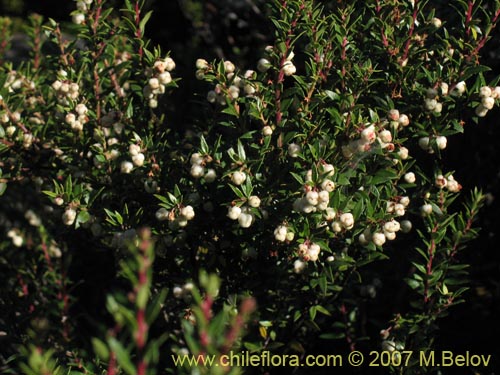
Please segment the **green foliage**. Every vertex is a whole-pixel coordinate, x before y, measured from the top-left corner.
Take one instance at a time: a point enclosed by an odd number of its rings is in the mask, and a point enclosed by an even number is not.
[[[302,355],[319,349],[312,344],[324,339],[344,353],[359,348],[431,349],[439,320],[467,296],[467,266],[460,257],[466,243],[479,234],[473,222],[483,202],[483,194],[475,189],[467,202],[460,199],[461,186],[443,161],[448,138],[463,132],[466,118],[482,118],[500,99],[498,80],[486,81],[479,56],[500,14],[499,2],[455,2],[453,14],[442,22],[437,16],[443,9],[426,1],[335,2],[335,6],[300,0],[273,2],[274,44],[265,48],[254,72],[227,60],[209,62],[200,57],[194,65],[207,100],[195,102],[196,110],[178,124],[170,121],[175,112],[169,99],[183,83],[176,75],[174,59],[143,37],[151,12],[143,11],[143,1],[125,1],[121,9],[108,7],[105,0],[77,1],[69,40],[64,36],[62,24],[33,15],[27,25],[31,58],[15,67],[7,61],[0,67],[0,211],[5,239],[0,241],[0,261],[6,282],[0,288],[1,330],[7,330],[9,367],[30,374],[86,373],[119,374],[191,373],[190,366],[175,368],[170,356],[191,354],[198,358],[219,358],[232,350]],[[73,287],[86,282],[73,269],[99,267],[99,259],[108,259],[120,270],[96,268],[112,281],[97,290],[106,296],[97,313],[70,311],[81,306]],[[394,306],[394,317],[379,308],[371,315],[364,307],[384,294],[384,283],[399,285],[407,307]],[[199,367],[199,373],[241,373],[239,368]],[[96,330],[92,337],[82,337],[81,318]],[[9,35],[9,20],[1,18],[2,39]],[[410,367],[407,373],[419,373],[419,367]],[[382,339],[367,333],[382,331]]]

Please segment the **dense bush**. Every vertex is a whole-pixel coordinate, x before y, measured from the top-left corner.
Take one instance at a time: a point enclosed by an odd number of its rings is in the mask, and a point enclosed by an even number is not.
[[[5,235],[0,245],[1,272],[5,280],[0,287],[3,372],[54,375],[70,367],[74,373],[141,374],[191,372],[173,366],[171,354],[224,354],[233,348],[299,355],[367,350],[431,350],[439,320],[461,301],[467,288],[467,267],[461,255],[465,243],[478,234],[473,221],[484,200],[481,191],[464,192],[443,159],[449,137],[464,132],[465,119],[484,117],[500,100],[498,80],[486,81],[483,74],[490,69],[480,64],[480,54],[500,14],[499,3],[457,1],[445,10],[426,1],[317,4],[304,0],[276,1],[270,9],[275,43],[259,51],[260,59],[244,67],[227,60],[194,59],[189,63],[203,90],[188,96],[190,112],[180,117],[172,98],[183,82],[176,72],[176,57],[150,44],[143,35],[151,13],[142,11],[142,2],[126,1],[121,11],[100,0],[77,1],[72,26],[63,31],[57,22],[32,15],[26,28],[31,57],[17,66],[5,61],[0,72],[1,226]],[[9,49],[11,22],[1,18],[3,52]],[[412,359],[404,373],[422,372]],[[223,371],[199,367],[199,372]]]

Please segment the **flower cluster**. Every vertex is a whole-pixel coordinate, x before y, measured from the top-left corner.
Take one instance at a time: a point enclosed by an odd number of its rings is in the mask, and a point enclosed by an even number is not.
[[[193,153],[190,158],[190,165],[191,163],[190,173],[193,178],[198,179],[204,177],[205,182],[210,183],[214,182],[217,176],[215,169],[211,168],[205,168],[206,164],[211,162],[213,158],[208,155],[203,156],[199,153]]]
[[[493,88],[486,86],[480,87],[479,96],[482,102],[475,108],[475,112],[478,117],[485,117],[488,111],[494,107],[496,99],[500,99],[500,85]]]
[[[176,65],[174,61],[171,57],[167,57],[164,59],[156,60],[153,65],[153,69],[149,68],[146,70],[146,74],[149,78],[148,83],[143,89],[143,94],[146,99],[148,99],[148,106],[153,109],[158,107],[158,96],[164,94],[166,89],[166,86],[172,82],[172,77],[170,72],[174,70]]]
[[[237,220],[240,227],[243,228],[248,228],[254,223],[255,219],[255,215],[252,211],[251,206],[238,206],[234,205],[229,207],[227,215],[231,220]],[[260,198],[258,201],[260,206]],[[249,202],[250,205],[250,199]]]
[[[277,241],[282,242],[288,241],[289,242],[293,240],[294,238],[294,232],[290,231],[288,226],[284,225],[279,225],[274,231],[274,236]]]
[[[70,125],[72,130],[76,132],[81,132],[83,129],[83,125],[89,121],[89,117],[87,115],[88,109],[84,103],[79,103],[74,107],[75,113],[71,112],[65,116],[65,122]]]
[[[408,226],[411,230],[411,223],[405,221],[403,230],[403,223],[400,223],[392,218],[390,221],[385,222],[383,226],[378,231],[372,232],[368,227],[365,231],[359,235],[358,240],[361,245],[367,245],[371,242],[377,246],[381,247],[385,244],[387,240],[391,241],[396,239],[396,233],[401,230],[405,231],[408,230]]]
[[[20,73],[12,69],[7,75],[6,80],[3,87],[7,88],[9,93],[12,93],[19,90],[23,88],[30,90],[34,90],[36,86],[34,82],[19,74]]]
[[[321,247],[317,244],[309,241],[305,241],[305,242],[299,245],[297,252],[299,257],[305,261],[317,261],[320,253],[321,251]]]
[[[72,16],[72,20],[74,24],[80,25],[84,23],[86,19],[86,13],[88,13],[89,8],[94,0],[76,0],[76,5],[77,11],[73,12]]]
[[[194,209],[191,205],[187,205],[180,208],[171,210],[167,210],[166,208],[162,207],[157,210],[155,214],[157,220],[162,221],[169,220],[169,228],[173,230],[187,226],[188,222],[194,219],[195,215]]]
[[[80,88],[78,84],[67,79],[60,80],[58,79],[52,83],[52,88],[55,90],[59,103],[63,105],[69,105],[69,99],[74,100],[78,99],[80,92]],[[64,77],[68,76],[66,71],[60,71],[59,74]]]
[[[242,76],[237,74],[235,65],[230,61],[227,60],[223,62],[223,69],[225,76],[225,82],[216,84],[213,90],[208,91],[207,96],[207,101],[210,103],[217,103],[220,105],[226,105],[228,100],[231,102],[237,100],[243,92],[246,97],[253,97],[256,92],[256,85],[252,82],[256,75],[255,71],[251,70],[246,70]],[[196,78],[200,80],[204,79],[208,73],[213,72],[212,66],[205,59],[198,59],[196,62]]]
[[[294,211],[306,213],[306,214],[318,211],[325,211],[328,207],[331,192],[335,189],[335,184],[329,177],[333,176],[335,172],[335,168],[332,164],[324,163],[320,163],[319,172],[321,179],[318,184],[318,186],[311,186],[313,184],[313,174],[312,170],[308,170],[306,177],[306,184],[304,187],[304,195],[300,198],[298,198],[294,201],[293,206]]]
[[[454,179],[453,175],[448,175],[450,176],[446,177],[441,174],[435,177],[435,186],[441,189],[445,188],[450,192],[455,193],[459,192],[462,188],[462,186]]]

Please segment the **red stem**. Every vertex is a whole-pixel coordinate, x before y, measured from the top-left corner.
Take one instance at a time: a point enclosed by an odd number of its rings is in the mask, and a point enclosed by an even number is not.
[[[473,8],[474,2],[475,1],[471,0],[468,3],[468,8],[466,14],[466,19],[465,23],[466,31],[466,35],[469,36],[470,34],[470,23],[472,19]]]
[[[139,4],[139,0],[137,0],[135,4],[135,16],[136,32],[136,36],[139,41],[142,37],[142,33],[140,29],[140,13],[141,13]],[[143,53],[143,49],[142,45],[139,46],[139,50],[138,52],[141,59],[142,59]]]
[[[404,53],[400,63],[402,66],[407,59],[409,53],[409,49],[411,45],[411,40],[414,32],[416,20],[417,18],[419,9],[418,8],[418,0],[415,0],[413,13],[412,18],[412,23],[410,27],[408,38],[404,49]]]

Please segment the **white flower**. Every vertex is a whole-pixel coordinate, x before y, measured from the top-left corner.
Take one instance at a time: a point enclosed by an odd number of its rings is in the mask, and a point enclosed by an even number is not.
[[[264,126],[262,130],[262,134],[265,136],[271,136],[273,132],[272,127],[270,126]]]
[[[320,165],[321,171],[322,174],[327,176],[328,177],[333,176],[335,172],[335,169],[333,165],[325,163]]]
[[[266,72],[271,66],[271,65],[270,61],[264,58],[263,58],[259,60],[257,64],[257,70],[260,72]]]
[[[388,232],[384,230],[384,233],[383,233],[386,239],[387,240],[391,241],[395,239],[396,237],[396,232]]]
[[[339,217],[340,222],[344,228],[348,229],[352,229],[352,228],[354,225],[354,218],[352,214],[350,213],[344,213]]]
[[[463,81],[459,81],[461,82],[457,83],[454,89],[455,91],[459,96],[463,94],[466,90],[466,83]]]
[[[85,22],[85,14],[81,13],[74,13],[72,17],[72,22],[78,25],[79,25]]]
[[[160,208],[156,211],[155,216],[157,220],[162,221],[167,220],[169,216],[169,211],[166,209],[162,207],[163,208]]]
[[[408,196],[404,196],[400,198],[399,203],[403,205],[404,207],[408,207],[408,206],[410,203],[410,198]]]
[[[403,204],[399,203],[395,204],[393,209],[396,216],[404,216],[405,214],[405,206]]]
[[[325,211],[324,216],[327,221],[330,221],[334,219],[336,215],[336,213],[334,209],[330,207],[327,207]]]
[[[325,190],[321,190],[318,194],[318,201],[321,202],[328,203],[329,201],[329,192]]]
[[[153,109],[157,108],[158,104],[158,103],[157,99],[151,98],[150,100],[149,98],[148,106]]]
[[[318,192],[314,191],[309,191],[306,195],[306,197],[307,203],[314,206],[318,204],[318,200],[319,196]]]
[[[492,97],[495,98],[500,98],[500,86],[496,86],[493,90],[492,93]]]
[[[257,196],[253,195],[254,196],[250,196],[248,200],[248,204],[250,207],[257,208],[259,207],[261,203],[261,199]]]
[[[399,222],[395,220],[393,220],[386,222],[384,225],[384,231],[392,233],[392,232],[396,232],[400,230],[400,224]]]
[[[175,298],[179,299],[183,297],[184,292],[182,288],[179,286],[175,286],[172,291],[173,294]]]
[[[140,167],[144,164],[145,157],[143,153],[139,153],[136,155],[132,156],[132,161],[135,166]]]
[[[386,236],[382,233],[378,232],[374,232],[372,236],[372,241],[376,246],[380,246],[384,245],[386,241]]]
[[[479,117],[485,117],[488,111],[488,109],[481,104],[475,108],[475,114]]]
[[[158,77],[159,82],[163,85],[166,85],[173,81],[172,80],[171,74],[167,71],[164,72],[159,74]]]
[[[424,106],[426,110],[430,111],[434,111],[438,103],[436,99],[431,99],[427,98],[426,100],[425,98]]]
[[[195,214],[194,210],[192,206],[188,205],[188,206],[183,207],[180,212],[182,216],[186,218],[186,220],[191,220],[194,218]]]
[[[205,180],[207,183],[211,183],[214,182],[217,176],[215,170],[213,169],[209,169],[205,172],[207,173],[204,175]]]
[[[193,166],[195,164],[199,165],[203,163],[203,158],[200,153],[196,153],[198,152],[194,153],[193,153],[190,158],[190,162]]]
[[[71,208],[67,208],[69,209],[66,209],[62,216],[62,220],[65,225],[69,226],[73,224],[76,218],[77,214],[75,210]]]
[[[390,131],[388,130],[384,130],[380,132],[379,135],[380,140],[385,143],[388,143],[392,141],[392,135]]]
[[[332,181],[328,179],[326,179],[322,182],[321,187],[322,189],[327,192],[332,192],[335,188],[335,183]]]
[[[256,88],[251,84],[245,84],[244,87],[244,91],[247,96],[253,96],[255,94],[256,90]]]
[[[294,261],[294,272],[298,274],[302,273],[306,266],[306,262],[303,261],[299,259],[298,259]]]
[[[315,261],[317,260],[321,249],[319,245],[313,243],[311,244],[310,245],[307,254],[308,257],[310,261]]]
[[[459,192],[462,188],[462,186],[456,181],[452,175],[451,174],[448,178],[447,188],[450,192],[454,193]]]
[[[75,110],[78,114],[79,115],[83,115],[87,114],[88,110],[88,109],[85,104],[81,103],[80,103],[76,105]]]
[[[274,235],[276,240],[282,242],[283,242],[286,240],[288,228],[286,226],[282,225],[279,225],[274,231]]]
[[[76,117],[75,114],[71,113],[68,113],[65,117],[65,122],[70,125],[71,125],[76,121]]]
[[[436,28],[440,28],[442,26],[442,22],[441,19],[437,18],[438,17],[433,17],[431,20],[431,24]]]
[[[443,82],[440,85],[441,93],[444,97],[445,96],[448,94],[449,89],[449,85],[447,83]]]
[[[442,150],[446,148],[447,144],[447,138],[444,136],[439,136],[437,137],[436,138],[436,143],[438,148]]]
[[[16,235],[12,237],[12,241],[13,245],[17,247],[21,247],[24,241],[23,237],[19,235]]]
[[[231,175],[231,179],[234,184],[236,185],[240,185],[244,183],[246,179],[246,175],[245,173],[240,171],[236,171]]]
[[[441,189],[447,186],[447,179],[441,174],[436,177],[435,182],[436,187],[440,188]]]
[[[402,160],[406,160],[407,159],[409,155],[409,151],[406,147],[402,146],[398,151],[398,155]]]
[[[135,156],[139,154],[141,150],[141,147],[139,145],[135,144],[131,144],[129,147],[129,153],[131,156]]]
[[[373,125],[370,125],[370,126],[364,129],[361,133],[361,139],[366,142],[368,143],[372,143],[376,138],[375,129]]]
[[[336,220],[337,221],[333,221],[331,226],[333,231],[337,233],[342,231],[342,226],[341,222]]]
[[[426,216],[431,214],[433,210],[433,208],[431,204],[425,204],[421,206],[420,209],[422,216]]]
[[[398,110],[396,109],[392,109],[388,111],[388,116],[387,116],[390,121],[398,121],[400,117],[400,114]]]
[[[253,222],[254,218],[252,214],[242,212],[239,216],[238,218],[238,222],[241,228],[247,228],[251,226]]]
[[[492,93],[492,92],[491,88],[487,86],[484,86],[480,88],[479,95],[482,98],[486,98],[491,97]]]
[[[237,220],[240,215],[241,215],[242,211],[240,207],[236,206],[233,206],[229,207],[227,216],[232,220]]]
[[[301,146],[295,143],[291,143],[288,147],[288,153],[290,157],[294,158],[298,157],[301,151]]]
[[[203,177],[205,170],[203,166],[196,164],[194,164],[191,166],[190,173],[192,177],[197,179]]]
[[[404,175],[404,179],[407,183],[412,184],[416,182],[416,177],[414,173],[413,172],[409,172]]]
[[[128,161],[122,161],[120,165],[120,169],[121,173],[128,174],[132,171],[134,166],[132,162]]]
[[[148,82],[149,87],[153,90],[158,89],[160,85],[158,78],[152,77],[154,78],[150,78]]]
[[[409,125],[410,121],[407,115],[405,114],[401,114],[398,120],[399,124],[405,127]]]
[[[199,59],[196,60],[196,68],[200,70],[205,70],[209,68],[209,62],[208,64],[207,60],[199,58]]]
[[[492,97],[484,97],[481,102],[484,108],[490,110],[494,107],[495,101],[496,100]]]
[[[231,85],[228,89],[228,93],[231,99],[237,99],[239,96],[240,89],[236,86],[235,85]]]
[[[235,65],[230,61],[224,61],[224,68],[226,73],[233,73],[235,70]]]
[[[296,68],[294,64],[290,61],[286,61],[284,65],[283,66],[283,71],[286,76],[290,76],[296,73]]]
[[[171,57],[166,57],[164,60],[166,70],[169,71],[171,71],[175,69],[176,65],[174,61]]]

